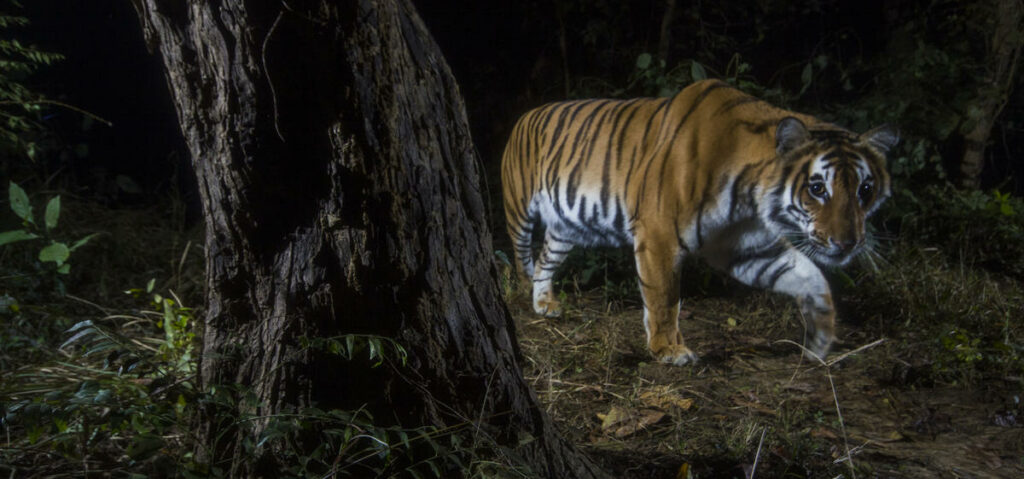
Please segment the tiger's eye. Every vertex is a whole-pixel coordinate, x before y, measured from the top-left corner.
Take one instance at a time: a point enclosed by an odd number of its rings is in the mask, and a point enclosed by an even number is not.
[[[866,203],[870,201],[873,192],[873,188],[871,184],[867,183],[863,183],[859,188],[858,195],[862,202]]]
[[[820,198],[824,196],[826,190],[823,183],[811,183],[808,188],[811,195]]]

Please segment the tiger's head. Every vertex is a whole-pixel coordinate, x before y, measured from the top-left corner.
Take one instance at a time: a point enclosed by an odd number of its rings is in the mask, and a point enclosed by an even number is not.
[[[898,142],[898,133],[887,124],[859,135],[840,129],[809,129],[798,118],[786,117],[777,124],[775,137],[780,173],[776,184],[769,189],[768,208],[762,209],[762,216],[766,223],[812,260],[823,265],[843,266],[865,249],[866,241],[866,219],[873,214],[890,194],[890,177],[886,168],[886,155]]]

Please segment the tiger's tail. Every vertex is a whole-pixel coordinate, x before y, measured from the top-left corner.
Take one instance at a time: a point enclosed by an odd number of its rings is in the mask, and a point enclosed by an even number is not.
[[[534,160],[525,132],[529,124],[522,118],[514,128],[511,140],[507,145],[503,155],[502,166],[503,200],[508,234],[512,241],[512,246],[519,275],[524,284],[529,285],[534,272],[534,261],[532,249],[532,241],[534,229],[540,222],[539,214],[534,198],[537,192],[534,175]]]
[[[516,264],[521,278],[526,284],[530,284],[534,271],[534,261],[532,249],[532,240],[533,230],[536,223],[535,215],[529,213],[521,221],[511,222],[507,226],[509,235],[512,240]]]

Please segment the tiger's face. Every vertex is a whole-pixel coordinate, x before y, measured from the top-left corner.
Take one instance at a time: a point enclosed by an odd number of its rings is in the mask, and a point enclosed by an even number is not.
[[[867,237],[865,228],[866,220],[890,195],[890,180],[886,167],[886,154],[899,141],[896,132],[886,125],[856,136],[840,130],[808,130],[800,120],[788,116],[778,124],[776,131],[777,151],[782,170],[779,184],[768,193],[772,196],[766,222],[812,260],[822,265],[842,266],[865,250]]]

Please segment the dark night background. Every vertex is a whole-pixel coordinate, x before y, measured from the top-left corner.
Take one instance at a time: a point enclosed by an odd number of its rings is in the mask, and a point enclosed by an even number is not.
[[[482,160],[489,166],[498,162],[505,135],[518,115],[538,104],[568,97],[652,95],[659,91],[628,84],[638,54],[657,51],[664,5],[663,1],[494,1],[419,1],[415,3],[459,81]],[[950,66],[976,59],[984,52],[983,28],[961,26],[959,32],[948,25],[950,15],[964,9],[955,2],[886,1],[749,1],[681,3],[675,9],[667,66],[698,60],[712,76],[728,76],[733,54],[748,65],[747,78],[762,86],[791,92],[801,90],[801,69],[816,56],[829,59],[803,96],[789,98],[792,108],[844,119],[843,107],[884,110],[886,105],[863,104],[864,97],[892,95],[895,88],[906,88],[890,78],[898,60],[888,61],[885,55],[901,55],[902,42],[935,42],[937,48],[949,43]],[[38,73],[36,90],[111,120],[113,127],[94,124],[88,132],[81,129],[82,116],[57,108],[46,118],[61,148],[48,154],[49,169],[64,167],[72,185],[115,193],[107,183],[119,174],[128,176],[150,193],[176,186],[189,198],[192,193],[188,156],[180,136],[159,59],[146,52],[135,12],[127,1],[37,0],[26,2],[24,13],[34,22],[25,33],[40,47],[66,55],[66,59]],[[982,185],[1021,192],[1021,165],[1007,156],[1020,144],[1021,101],[1015,94],[994,131]],[[928,90],[909,100],[940,103],[908,118],[891,117],[909,139],[929,134],[928,115],[958,115],[949,95],[925,100]],[[962,148],[956,134],[934,140],[932,147],[950,168]],[[935,80],[939,88],[977,70],[965,69]],[[69,162],[70,152],[79,144],[88,144],[88,153]],[[952,43],[947,37],[973,33],[975,37]],[[146,201],[120,191],[125,201]],[[955,119],[933,118],[934,123],[947,123]],[[561,49],[563,34],[567,56]]]
[[[41,80],[37,88],[50,96],[87,110],[114,123],[112,129],[96,124],[96,131],[83,132],[73,127],[81,123],[81,116],[71,112],[55,111],[49,116],[51,124],[59,126],[57,134],[70,146],[81,140],[89,143],[89,163],[110,168],[111,172],[126,173],[152,187],[153,176],[167,175],[170,154],[185,154],[159,58],[147,53],[136,15],[129,2],[40,0],[26,3],[25,13],[32,21],[30,31],[39,47],[64,54],[66,58],[37,75]],[[89,167],[76,167],[75,172],[81,172]]]

